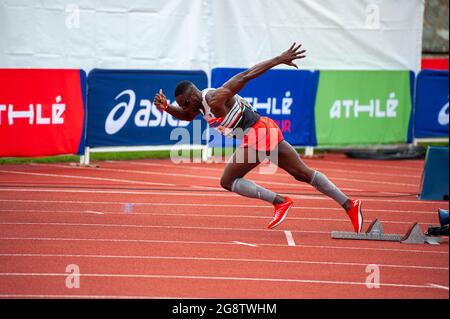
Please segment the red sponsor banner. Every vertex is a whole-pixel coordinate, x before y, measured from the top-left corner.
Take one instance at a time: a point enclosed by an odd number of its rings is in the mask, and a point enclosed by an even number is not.
[[[442,70],[448,70],[449,68],[449,59],[447,58],[423,58],[422,61],[421,68],[423,69]]]
[[[33,69],[0,69],[0,157],[28,157],[47,156],[65,154],[78,154],[84,144],[85,106],[85,94],[86,76],[83,70]]]

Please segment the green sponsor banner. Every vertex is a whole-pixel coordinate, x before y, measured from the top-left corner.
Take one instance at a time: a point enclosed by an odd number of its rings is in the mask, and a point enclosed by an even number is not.
[[[321,71],[315,107],[315,116],[317,145],[334,145],[338,146],[407,143],[409,121],[412,110],[410,75],[410,71]]]

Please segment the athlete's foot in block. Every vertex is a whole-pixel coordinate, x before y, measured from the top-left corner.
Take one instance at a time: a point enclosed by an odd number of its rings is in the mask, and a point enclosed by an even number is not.
[[[293,202],[289,197],[285,197],[285,201],[279,204],[274,204],[275,210],[272,221],[268,224],[268,229],[272,229],[276,227],[283,222],[293,204]]]
[[[362,209],[361,211],[362,204],[360,200],[350,200],[350,207],[347,211],[347,213],[352,223],[355,232],[360,233],[362,229],[363,224],[363,220]]]

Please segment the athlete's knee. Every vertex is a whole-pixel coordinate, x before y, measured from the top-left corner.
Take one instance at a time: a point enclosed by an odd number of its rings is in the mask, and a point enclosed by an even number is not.
[[[298,181],[306,183],[310,183],[312,179],[312,175],[313,171],[309,169],[297,169],[292,172],[291,173],[292,176]]]
[[[229,191],[232,191],[232,187],[234,180],[224,176],[222,176],[220,182],[221,187]]]

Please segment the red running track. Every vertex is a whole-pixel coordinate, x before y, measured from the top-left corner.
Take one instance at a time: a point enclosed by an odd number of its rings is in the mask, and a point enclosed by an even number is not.
[[[448,239],[438,246],[362,241],[332,240],[329,235],[332,230],[351,231],[352,227],[344,212],[336,203],[320,194],[308,185],[299,183],[282,171],[271,175],[261,174],[257,169],[248,176],[264,186],[292,197],[296,203],[286,220],[276,230],[266,230],[266,224],[271,220],[272,208],[264,202],[241,197],[219,189],[219,180],[224,164],[174,164],[167,160],[138,160],[122,162],[98,162],[99,167],[81,167],[71,164],[0,165],[0,298],[226,298],[293,298],[449,298],[448,284],[449,276]],[[366,227],[375,217],[382,220],[386,233],[404,233],[413,222],[419,222],[424,231],[429,224],[437,224],[437,208],[448,208],[448,201],[420,201],[416,200],[424,161],[365,161],[348,159],[341,155],[327,155],[322,159],[305,159],[308,165],[323,172],[351,197],[363,199]],[[80,271],[80,288],[67,289],[68,265],[77,265]],[[380,288],[369,288],[366,283],[372,274],[370,265],[377,265],[380,277]]]

